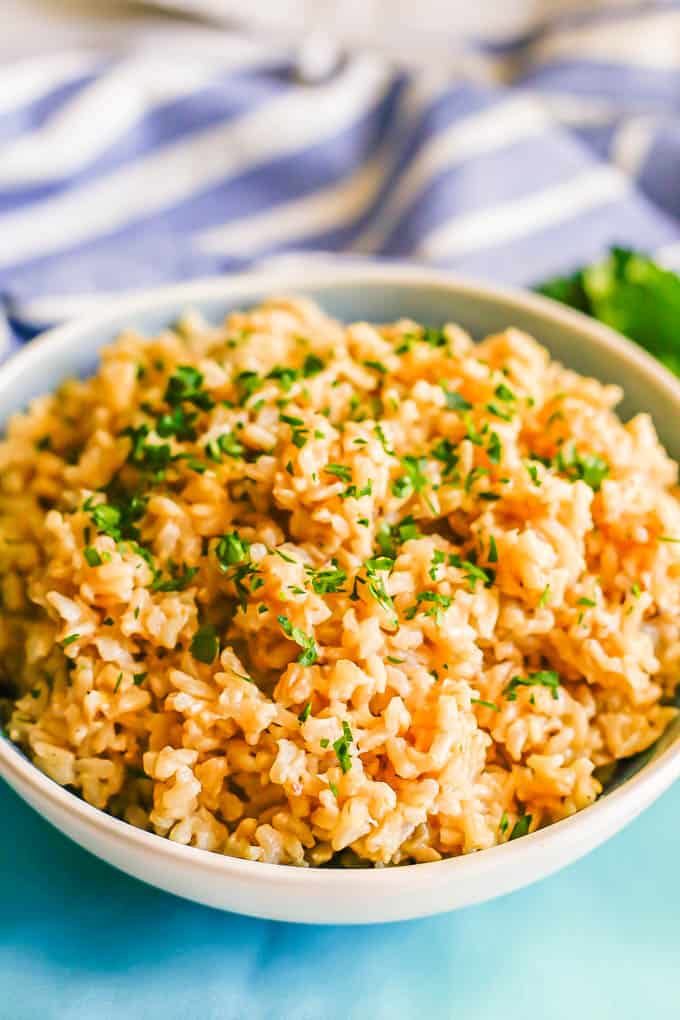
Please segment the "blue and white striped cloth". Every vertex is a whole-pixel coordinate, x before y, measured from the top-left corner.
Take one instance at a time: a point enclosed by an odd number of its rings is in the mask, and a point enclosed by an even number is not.
[[[378,56],[351,55],[326,82],[301,83],[293,50],[225,36],[220,46],[193,41],[181,54],[140,47],[118,52],[70,51],[0,68],[0,317],[5,319],[5,347],[29,338],[45,326],[92,308],[102,294],[237,269],[265,259],[382,256],[423,259],[498,281],[528,284],[597,256],[609,243],[626,243],[655,252],[672,264],[680,264],[680,4],[656,3],[558,20],[506,46],[471,45],[446,66],[401,70]]]

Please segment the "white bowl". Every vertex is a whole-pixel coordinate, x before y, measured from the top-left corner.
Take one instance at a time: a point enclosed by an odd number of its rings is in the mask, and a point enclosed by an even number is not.
[[[313,923],[365,923],[407,919],[454,909],[497,896],[538,880],[595,848],[652,803],[680,775],[680,724],[674,723],[639,770],[581,813],[515,841],[485,851],[435,863],[372,870],[306,869],[244,861],[184,846],[137,829],[94,808],[46,777],[12,744],[0,738],[0,775],[49,822],[98,856],[139,879],[198,902],[262,918]],[[513,325],[533,333],[559,359],[576,370],[625,387],[624,413],[649,409],[663,441],[677,459],[680,445],[673,434],[680,410],[680,383],[643,351],[605,327],[545,299],[527,293],[498,289],[418,267],[360,266],[282,273],[263,273],[203,281],[156,290],[128,299],[103,301],[101,314],[45,334],[0,368],[0,422],[34,396],[51,389],[66,376],[93,370],[98,349],[127,324],[152,332],[173,321],[187,307],[198,308],[215,321],[231,308],[248,305],[271,293],[304,293],[318,299],[328,311],[345,319],[389,320],[404,315],[426,322],[457,321],[477,336]]]

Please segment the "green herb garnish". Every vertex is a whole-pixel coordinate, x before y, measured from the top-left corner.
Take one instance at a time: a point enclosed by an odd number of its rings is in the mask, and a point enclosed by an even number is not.
[[[451,391],[446,388],[445,384],[441,383],[445,398],[445,405],[448,410],[462,411],[471,410],[473,405],[467,400],[457,391]]]
[[[381,444],[385,453],[389,456],[396,456],[395,451],[389,447],[384,431],[381,425],[377,424],[374,427],[374,432]]]
[[[674,372],[680,376],[680,278],[677,274],[658,265],[642,253],[614,246],[606,259],[581,269],[569,276],[554,279],[536,288],[549,297],[576,308],[616,329],[646,349]]]
[[[304,361],[302,370],[304,377],[309,378],[321,372],[325,367],[325,363],[317,356],[313,354],[308,354]]]
[[[218,654],[219,648],[219,643],[215,626],[211,624],[205,624],[197,630],[190,644],[190,653],[199,661],[208,665],[212,664]]]
[[[301,665],[306,666],[311,665],[317,661],[318,651],[313,637],[306,635],[301,629],[294,626],[288,618],[282,615],[278,615],[277,619],[285,635],[303,649],[297,660]]]
[[[499,464],[502,456],[502,445],[498,435],[494,430],[491,434],[487,449],[487,454],[491,462],[495,464]]]
[[[84,549],[84,557],[89,566],[96,567],[102,565],[103,561],[101,556],[96,548],[92,547],[88,547]]]
[[[343,732],[343,736],[339,738],[333,744],[333,749],[335,750],[337,759],[343,773],[347,773],[352,768],[352,760],[349,750],[350,746],[353,742],[353,736],[350,727],[344,719],[342,723]]]
[[[347,575],[345,571],[335,565],[333,568],[329,568],[312,572],[312,576],[311,581],[313,590],[318,594],[336,593],[344,591],[342,586],[347,579]]]
[[[197,413],[193,412],[188,413],[178,404],[170,413],[164,414],[158,418],[155,428],[158,435],[164,437],[174,436],[179,440],[192,441],[196,439],[197,434],[193,424],[197,417]]]
[[[325,466],[324,471],[327,473],[332,475],[345,482],[350,482],[352,475],[351,468],[340,464],[330,463]]]
[[[532,815],[526,814],[520,817],[513,827],[513,828],[509,837],[509,841],[522,837],[528,834],[532,820]]]
[[[198,572],[198,567],[188,567],[185,565],[180,569],[176,564],[169,562],[170,578],[163,579],[161,572],[158,571],[150,586],[150,590],[164,593],[179,591],[184,591]]]
[[[582,480],[596,492],[600,489],[602,481],[609,475],[609,466],[604,459],[597,454],[591,454],[579,453],[576,449],[575,444],[571,443],[568,449],[561,448],[551,463],[560,472],[566,475],[570,481]]]
[[[558,700],[558,692],[560,684],[560,679],[559,675],[556,671],[548,670],[543,670],[529,673],[527,677],[515,676],[502,692],[508,701],[513,701],[517,699],[517,691],[518,687],[543,686],[550,690],[554,699]]]
[[[218,560],[221,571],[224,572],[231,566],[244,562],[248,559],[249,549],[249,543],[240,537],[237,531],[226,534],[220,538],[215,548],[215,553]]]
[[[427,606],[424,610],[425,615],[432,617],[439,623],[442,611],[450,606],[452,602],[452,597],[436,592],[426,591],[418,594],[416,598],[416,604],[407,609],[405,615],[408,620],[413,619],[423,605]]]
[[[164,396],[165,401],[171,406],[175,406],[185,402],[191,403],[203,410],[209,410],[214,407],[214,402],[210,395],[203,388],[203,375],[193,366],[185,365],[177,367],[174,375],[170,377]]]
[[[496,712],[500,712],[500,707],[493,702],[478,698],[472,698],[470,703],[477,705],[488,708]]]

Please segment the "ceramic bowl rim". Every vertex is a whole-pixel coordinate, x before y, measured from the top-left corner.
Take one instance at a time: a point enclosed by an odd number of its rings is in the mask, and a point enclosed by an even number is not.
[[[578,813],[519,839],[472,854],[404,867],[371,869],[303,868],[244,860],[185,846],[137,828],[90,805],[43,774],[5,737],[0,738],[0,776],[12,777],[15,789],[30,791],[37,802],[45,801],[87,829],[95,829],[115,842],[182,866],[260,884],[286,884],[290,887],[341,892],[351,886],[380,888],[381,892],[403,889],[404,884],[430,886],[433,878],[464,883],[488,872],[546,856],[557,843],[591,844],[594,832],[606,833],[632,817],[680,776],[680,737],[616,789]],[[221,299],[244,301],[267,294],[297,293],[342,285],[400,287],[429,286],[478,299],[481,303],[501,302],[507,307],[528,311],[579,333],[582,340],[623,361],[674,402],[680,411],[680,382],[647,353],[606,326],[546,298],[514,287],[500,287],[443,270],[397,263],[371,264],[307,269],[267,269],[221,277],[210,277],[141,291],[121,299],[102,297],[102,309],[42,334],[0,366],[0,393],[49,354],[69,350],[88,337],[118,326],[122,317],[133,324],[136,316],[168,309],[169,322],[178,309]]]

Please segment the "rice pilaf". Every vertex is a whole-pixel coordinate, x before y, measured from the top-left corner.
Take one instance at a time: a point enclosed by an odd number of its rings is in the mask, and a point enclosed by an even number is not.
[[[215,327],[193,313],[155,339],[128,331],[104,351],[95,377],[65,384],[12,419],[0,451],[0,676],[7,732],[45,773],[99,808],[177,842],[254,860],[301,865],[424,862],[490,847],[572,814],[596,800],[606,767],[653,744],[677,711],[667,703],[680,675],[680,515],[676,466],[665,453],[646,414],[623,424],[612,411],[622,392],[561,367],[533,339],[513,328],[476,344],[455,324],[436,329],[405,320],[389,325],[339,324],[306,299],[272,299]]]

